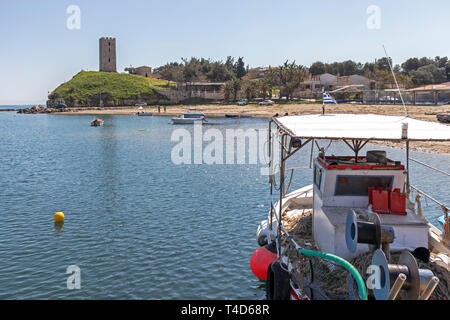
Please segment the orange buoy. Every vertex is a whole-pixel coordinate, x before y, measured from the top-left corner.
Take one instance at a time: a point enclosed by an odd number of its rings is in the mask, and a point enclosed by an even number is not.
[[[271,251],[267,248],[271,244],[261,247],[254,251],[251,257],[250,263],[250,267],[254,275],[258,278],[262,280],[266,280],[267,274],[267,270],[270,264],[277,259],[277,254]]]

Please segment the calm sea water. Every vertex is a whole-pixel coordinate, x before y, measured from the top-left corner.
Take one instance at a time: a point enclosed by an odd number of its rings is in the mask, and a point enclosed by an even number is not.
[[[104,116],[104,127],[90,127],[89,122],[95,117],[78,115],[21,115],[11,112],[0,112],[0,299],[264,299],[264,284],[253,276],[249,267],[250,256],[257,247],[255,236],[257,224],[268,215],[269,201],[267,178],[260,174],[261,165],[205,165],[174,165],[171,160],[171,150],[176,143],[170,140],[173,130],[181,127],[170,125],[167,117]],[[448,178],[412,164],[413,182],[443,202],[450,203],[450,198],[446,189]],[[256,128],[266,129],[268,121],[257,119],[212,119],[204,129]],[[450,156],[413,152],[413,156],[449,172]],[[68,290],[66,269],[71,264],[81,268],[81,290]],[[295,172],[293,188],[310,184],[311,170]],[[67,217],[63,228],[54,228],[53,213],[63,211]],[[291,159],[296,166],[308,165],[310,155],[304,152]],[[425,211],[433,223],[441,213],[430,201]],[[349,150],[341,144],[331,144],[328,153],[347,154]],[[404,151],[388,149],[390,158],[404,160]],[[191,126],[181,126],[191,131]]]

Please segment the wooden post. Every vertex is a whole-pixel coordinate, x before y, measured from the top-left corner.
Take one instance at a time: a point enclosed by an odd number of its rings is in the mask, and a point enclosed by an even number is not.
[[[438,92],[437,89],[434,93],[434,104],[437,105],[438,105],[439,90]]]
[[[413,91],[413,105],[416,105],[416,91]]]

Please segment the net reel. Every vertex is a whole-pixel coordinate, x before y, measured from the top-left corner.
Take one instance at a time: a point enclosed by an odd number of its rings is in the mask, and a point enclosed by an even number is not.
[[[374,295],[377,300],[381,300],[394,299],[401,290],[404,293],[407,300],[428,299],[439,282],[438,278],[436,278],[431,270],[425,269],[419,269],[416,261],[413,255],[407,250],[403,251],[397,264],[389,264],[384,251],[377,249],[373,255],[371,264],[378,267],[379,273],[379,278],[372,290]]]
[[[395,237],[394,229],[392,227],[382,226],[379,216],[375,213],[369,215],[369,221],[358,221],[356,212],[352,210],[347,214],[345,236],[347,247],[350,252],[356,252],[358,243],[368,244],[370,252],[373,252],[381,247],[385,253],[389,256],[389,245],[394,241]]]

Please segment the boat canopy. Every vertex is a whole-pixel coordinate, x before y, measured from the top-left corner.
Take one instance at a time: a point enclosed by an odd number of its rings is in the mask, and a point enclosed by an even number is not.
[[[402,116],[392,116],[368,114],[332,114],[316,115],[289,116],[274,118],[275,123],[283,130],[292,137],[297,138],[332,139],[382,140],[400,141],[406,139],[402,139],[402,128],[404,123],[408,123],[407,136],[409,141],[450,141],[450,126],[438,123],[414,119]]]

